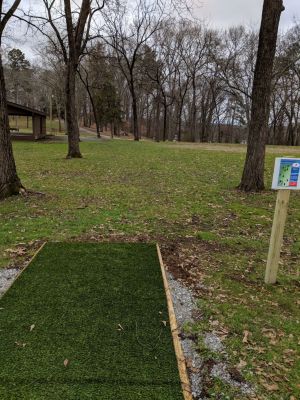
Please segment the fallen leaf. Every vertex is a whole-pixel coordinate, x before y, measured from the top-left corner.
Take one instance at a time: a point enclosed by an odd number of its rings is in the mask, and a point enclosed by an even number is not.
[[[23,349],[26,345],[27,344],[22,342],[16,341],[15,340],[15,344],[19,347],[23,347]]]
[[[33,331],[34,327],[35,329],[35,324],[32,324],[30,327],[30,332]]]
[[[69,360],[67,359],[65,359],[63,363],[65,367],[67,367],[69,363]]]
[[[250,332],[246,330],[244,330],[243,333],[244,334],[242,342],[244,343],[248,343],[248,338],[250,334]]]
[[[165,325],[163,326],[167,326],[167,321],[162,321],[162,323]]]
[[[263,383],[263,386],[269,391],[277,391],[279,388],[277,384],[276,383],[272,384]]]
[[[239,359],[241,360],[239,362],[236,366],[237,369],[242,369],[246,367],[247,366],[247,362],[243,360]]]
[[[193,360],[191,358],[187,358],[186,360],[186,364],[187,368],[191,371],[189,372],[195,373],[199,373],[200,371],[200,369],[194,366]]]
[[[27,251],[26,248],[22,247],[18,247],[20,248],[10,249],[6,249],[6,252],[11,254],[12,256],[17,255],[17,256],[21,256],[25,254],[26,254]]]
[[[286,349],[282,352],[285,354],[292,355],[296,353],[296,351],[292,349]]]

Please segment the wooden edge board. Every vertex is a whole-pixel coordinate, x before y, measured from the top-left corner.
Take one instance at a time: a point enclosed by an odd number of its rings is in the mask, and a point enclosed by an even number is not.
[[[156,244],[158,256],[160,264],[167,300],[169,316],[170,324],[173,340],[178,366],[181,384],[184,397],[184,400],[193,400],[190,383],[187,370],[184,354],[182,348],[179,337],[179,331],[177,323],[173,304],[172,297],[168,282],[166,273],[161,254],[160,249],[158,244]]]
[[[16,281],[21,275],[28,267],[33,261],[41,251],[44,247],[47,242],[44,242],[37,250],[30,259],[22,270],[20,270],[16,276],[16,277],[11,284],[4,293],[0,296],[0,300],[1,300],[13,285]]]

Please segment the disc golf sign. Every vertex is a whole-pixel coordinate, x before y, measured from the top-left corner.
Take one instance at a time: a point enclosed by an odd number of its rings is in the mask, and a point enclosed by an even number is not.
[[[300,190],[300,159],[288,158],[276,158],[273,178],[272,189],[279,189]]]
[[[271,236],[269,251],[265,276],[265,283],[270,284],[276,282],[277,278],[278,268],[285,224],[287,213],[290,194],[291,190],[300,190],[300,159],[285,157],[287,158],[276,158],[272,185],[272,189],[278,190],[275,210]]]

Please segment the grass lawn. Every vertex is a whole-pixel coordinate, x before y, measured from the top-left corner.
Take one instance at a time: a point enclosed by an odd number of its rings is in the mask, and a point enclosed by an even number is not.
[[[135,400],[139,399],[164,400],[183,400],[170,327],[167,323],[168,311],[159,262],[155,245],[145,244],[63,244],[51,243],[46,245],[36,258],[1,300],[0,327],[0,357],[1,361],[0,380],[0,398],[5,400],[63,399]]]
[[[287,223],[278,284],[269,288],[262,284],[276,196],[270,189],[260,194],[244,194],[235,190],[241,175],[245,155],[243,146],[183,145],[115,140],[98,143],[81,143],[84,158],[79,160],[65,160],[66,144],[28,143],[16,142],[14,146],[18,170],[24,185],[46,195],[12,198],[0,203],[0,246],[2,266],[20,261],[29,244],[38,239],[65,240],[157,240],[162,244],[163,256],[168,266],[199,294],[199,306],[202,316],[194,325],[185,328],[199,334],[199,350],[210,366],[210,360],[223,355],[209,353],[200,338],[204,331],[217,331],[223,337],[229,363],[257,387],[257,398],[293,400],[300,397],[300,378],[299,344],[300,318],[299,305],[300,193],[292,193]],[[300,156],[300,149],[270,147],[267,154],[266,171],[266,185],[270,187],[275,155]],[[211,398],[219,398],[217,392],[230,398],[243,399],[241,395],[234,394],[231,388],[217,379],[208,379],[204,388]]]

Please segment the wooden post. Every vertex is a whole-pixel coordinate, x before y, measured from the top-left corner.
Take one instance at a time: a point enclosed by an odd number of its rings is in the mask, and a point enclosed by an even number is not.
[[[268,257],[266,270],[265,275],[265,284],[272,284],[276,283],[281,249],[285,224],[287,213],[290,194],[290,190],[280,189],[278,191],[275,211],[270,242],[269,252]]]
[[[160,250],[158,243],[156,246],[163,279],[164,286],[166,294],[169,316],[169,320],[174,346],[179,372],[180,379],[183,393],[184,400],[193,400],[190,383],[186,366],[186,362],[181,344],[179,337],[179,331],[176,319],[173,303],[172,296],[169,286],[167,277]]]
[[[53,111],[52,92],[50,94],[50,117],[49,115],[50,119],[50,133],[52,136],[53,124]]]

